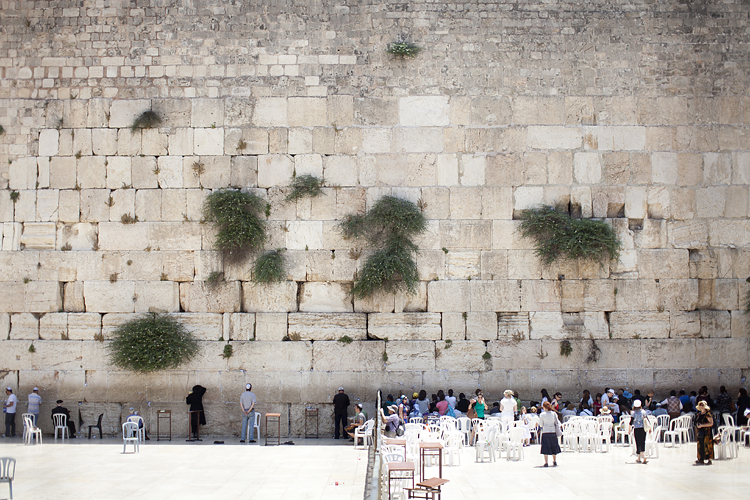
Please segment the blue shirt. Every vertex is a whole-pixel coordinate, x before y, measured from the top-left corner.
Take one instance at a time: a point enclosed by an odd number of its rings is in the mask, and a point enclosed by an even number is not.
[[[28,413],[39,414],[40,409],[40,405],[42,401],[42,397],[35,393],[33,393],[28,396]]]

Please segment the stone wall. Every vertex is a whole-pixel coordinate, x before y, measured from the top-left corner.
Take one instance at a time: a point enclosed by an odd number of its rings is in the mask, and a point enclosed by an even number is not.
[[[605,385],[647,389],[740,387],[750,369],[748,318],[742,313],[750,272],[750,185],[749,6],[742,2],[454,2],[294,1],[149,0],[1,1],[0,66],[0,196],[0,381],[25,394],[38,385],[47,404],[58,397],[79,406],[87,424],[104,411],[106,432],[114,433],[130,405],[139,408],[153,428],[156,408],[172,408],[176,433],[186,433],[184,396],[195,383],[207,386],[208,433],[225,434],[239,430],[236,402],[246,382],[252,382],[262,411],[281,411],[283,433],[303,434],[305,406],[321,407],[321,431],[331,432],[331,397],[340,384],[369,407],[378,388],[394,394],[451,387],[468,393],[480,385],[494,399],[510,386],[529,400],[544,386],[572,398],[584,387],[600,392]],[[348,292],[370,249],[341,237],[336,224],[347,214],[364,211],[386,193],[419,202],[430,225],[418,241],[420,282],[416,295],[394,294],[354,301]],[[202,201],[214,190],[233,187],[247,189],[270,201],[268,248],[287,248],[288,281],[267,287],[251,282],[251,263],[226,265],[213,247],[213,226],[202,222]],[[530,242],[516,232],[518,211],[540,204],[555,205],[577,216],[602,218],[614,227],[625,245],[620,260],[605,266],[577,261],[541,267]],[[146,376],[116,370],[107,361],[105,348],[114,326],[149,310],[175,313],[201,340],[201,356],[178,370]],[[324,177],[324,196],[284,202],[294,173]],[[425,48],[415,60],[387,55],[387,45],[406,38]],[[135,117],[152,109],[164,119],[157,129],[130,131]],[[223,270],[225,283],[207,287],[208,276]],[[559,354],[562,339],[574,347],[569,358]],[[232,358],[221,358],[226,341],[234,347]]]

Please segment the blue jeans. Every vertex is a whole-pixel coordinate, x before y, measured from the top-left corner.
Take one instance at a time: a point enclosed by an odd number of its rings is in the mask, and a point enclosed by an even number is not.
[[[246,440],[246,435],[248,424],[250,427],[249,441],[254,439],[254,426],[255,416],[254,418],[255,412],[251,411],[246,414],[243,413],[241,435],[241,440]]]
[[[37,413],[32,413],[32,421],[34,426],[37,426],[37,423],[39,414]]]

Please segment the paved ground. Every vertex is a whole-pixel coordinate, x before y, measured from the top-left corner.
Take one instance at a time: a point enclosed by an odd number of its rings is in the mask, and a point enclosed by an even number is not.
[[[239,445],[236,438],[227,438],[224,445],[213,444],[213,438],[195,444],[177,440],[169,443],[150,441],[141,447],[140,453],[123,455],[121,440],[74,440],[63,445],[46,438],[43,446],[24,447],[19,441],[0,440],[0,456],[14,456],[18,461],[14,491],[16,499],[73,499],[80,500],[139,499],[242,499],[285,500],[308,499],[363,499],[367,454],[343,441],[294,439],[295,446]],[[660,457],[645,465],[635,464],[628,449],[614,447],[609,454],[566,453],[559,456],[560,467],[543,469],[538,445],[526,448],[525,460],[518,462],[474,463],[473,449],[464,450],[461,466],[444,468],[444,476],[452,481],[444,487],[443,500],[493,500],[513,495],[601,500],[603,496],[630,499],[746,499],[750,486],[750,448],[741,448],[739,460],[717,461],[710,467],[694,467],[695,444],[673,449],[660,448]],[[0,498],[7,498],[6,485],[0,485]],[[429,468],[430,475],[436,475],[438,468]]]

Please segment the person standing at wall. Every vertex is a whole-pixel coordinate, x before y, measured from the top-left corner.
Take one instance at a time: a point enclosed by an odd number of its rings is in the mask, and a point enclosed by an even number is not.
[[[334,424],[334,439],[340,439],[340,430],[344,432],[347,422],[347,413],[350,402],[348,395],[345,394],[343,387],[339,387],[338,392],[333,398],[335,423]],[[339,423],[341,424],[339,428]]]
[[[11,387],[6,387],[6,394],[8,397],[3,407],[5,414],[5,429],[6,429],[4,437],[15,437],[15,420],[17,405],[17,396],[13,392]]]
[[[190,419],[190,431],[193,433],[189,440],[196,440],[200,441],[199,436],[199,425],[206,425],[206,420],[202,402],[202,398],[206,392],[206,388],[199,385],[195,385],[192,390],[186,398],[186,404],[190,405],[189,411]]]
[[[28,413],[32,414],[33,423],[36,427],[39,415],[40,407],[42,401],[42,397],[38,394],[39,390],[38,387],[34,387],[32,393],[28,397]]]
[[[246,386],[246,390],[242,395],[240,399],[240,403],[243,413],[241,435],[240,443],[244,443],[246,438],[247,427],[250,426],[249,442],[252,443],[257,442],[254,438],[254,427],[255,415],[254,408],[256,404],[256,395],[251,390],[253,385],[248,383]]]

